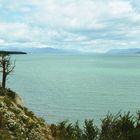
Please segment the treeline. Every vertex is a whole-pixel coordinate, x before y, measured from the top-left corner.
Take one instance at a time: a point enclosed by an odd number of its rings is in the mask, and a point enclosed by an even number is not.
[[[123,114],[119,113],[116,115],[108,114],[105,118],[101,120],[101,125],[102,126],[98,127],[95,125],[93,120],[85,120],[85,122],[83,128],[80,127],[78,121],[77,122],[73,124],[67,121],[64,121],[57,124],[58,125],[52,124],[51,127],[52,134],[55,139],[56,140],[140,140],[140,111],[138,111],[135,116],[130,114],[130,112],[126,113]]]

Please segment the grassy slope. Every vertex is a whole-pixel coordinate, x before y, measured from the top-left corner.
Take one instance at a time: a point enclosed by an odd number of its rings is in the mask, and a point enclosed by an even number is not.
[[[39,118],[35,116],[33,112],[29,111],[26,107],[25,108],[16,93],[10,90],[5,90],[4,92],[1,88],[0,90],[0,131],[0,140],[13,140],[11,139],[18,140],[26,140],[24,139],[33,140],[52,140],[50,128],[49,127],[42,118]],[[7,95],[4,95],[5,94]]]

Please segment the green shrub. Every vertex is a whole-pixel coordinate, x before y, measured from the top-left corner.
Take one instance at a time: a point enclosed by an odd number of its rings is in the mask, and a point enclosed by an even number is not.
[[[74,124],[73,128],[74,126],[74,140],[82,140],[82,136],[83,134],[82,130],[79,126],[79,122],[78,121]]]
[[[55,124],[51,124],[50,127],[52,136],[55,138],[57,137],[57,126]]]
[[[131,116],[129,112],[127,114],[121,115],[120,116],[117,122],[117,126],[120,132],[120,135],[122,135],[122,138],[131,139],[131,137],[132,137],[135,126],[134,124],[135,124],[132,114]]]
[[[9,89],[6,89],[5,92],[8,97],[13,100],[15,99],[16,95],[16,93]]]
[[[66,139],[66,129],[68,121],[64,121],[60,122],[57,126],[57,134],[58,138],[62,139],[60,140]]]
[[[28,117],[33,118],[31,119],[35,118],[35,116],[33,112],[28,110],[28,108],[24,107],[23,109],[25,113]]]
[[[4,98],[4,102],[9,108],[12,104],[11,101],[6,95]]]
[[[18,115],[22,112],[20,110],[16,108],[12,108],[11,111],[15,113],[17,115]]]
[[[93,123],[93,120],[85,120],[85,123],[82,130],[80,127],[78,121],[74,124],[70,123],[67,121],[63,121],[59,123],[56,125],[54,124],[50,126],[52,133],[53,137],[57,139],[58,140],[140,140],[140,112],[138,111],[136,116],[130,114],[130,112],[126,113],[123,114],[119,113],[116,115],[108,114],[101,122],[101,126],[99,130]]]
[[[83,132],[83,139],[86,140],[96,140],[97,138],[98,131],[97,127],[93,125],[93,120],[85,120],[85,124]]]
[[[116,127],[116,122],[118,118],[118,115],[114,116],[112,114],[108,114],[106,117],[106,118],[103,119],[101,125],[100,139],[103,140],[115,140],[116,139],[116,135],[119,135],[117,134],[118,132],[118,131]]]
[[[4,96],[5,94],[5,90],[1,89],[0,90],[0,96]]]

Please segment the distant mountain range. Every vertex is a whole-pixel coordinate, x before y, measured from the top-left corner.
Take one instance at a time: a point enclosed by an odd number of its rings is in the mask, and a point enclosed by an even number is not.
[[[75,50],[69,49],[70,50],[65,49],[53,48],[45,47],[47,48],[28,48],[22,47],[24,48],[12,47],[0,47],[0,51],[11,51],[31,53],[41,53],[56,54],[67,54],[80,53],[80,52]],[[123,55],[128,54],[140,54],[140,48],[129,48],[127,49],[114,49],[110,50],[107,52],[105,53],[108,54],[125,54]]]
[[[140,48],[130,48],[126,49],[113,49],[108,51],[107,54],[140,54]]]
[[[4,48],[0,49],[2,51],[21,51],[29,53],[55,53],[53,54],[57,53],[55,54],[61,54],[66,53],[64,54],[69,53],[78,53],[78,51],[72,50],[61,49],[55,48],[47,48],[49,47],[45,48],[23,48],[9,47],[4,47],[6,48],[2,47]]]

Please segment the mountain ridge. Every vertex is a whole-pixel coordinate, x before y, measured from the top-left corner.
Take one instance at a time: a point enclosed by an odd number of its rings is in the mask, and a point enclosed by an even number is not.
[[[140,48],[129,48],[125,49],[112,49],[106,52],[108,54],[140,54]]]
[[[27,48],[29,47],[24,48],[10,47],[4,47],[6,48],[2,47],[4,48],[0,49],[1,51],[5,50],[3,51],[20,51],[30,53],[51,53],[62,54],[60,53],[65,54],[73,53],[77,53],[79,52],[71,49],[70,50],[66,49],[53,48],[49,47],[41,48],[35,48],[31,47],[33,48]]]

